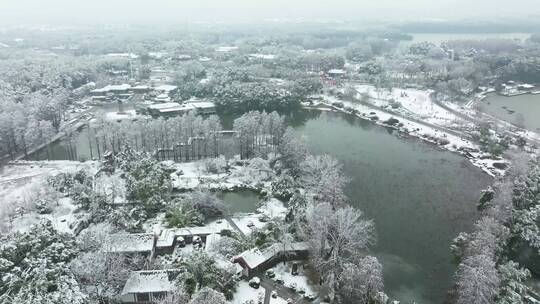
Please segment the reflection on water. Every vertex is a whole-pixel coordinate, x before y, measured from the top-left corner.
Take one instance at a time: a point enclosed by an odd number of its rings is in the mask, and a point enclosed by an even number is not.
[[[299,111],[288,116],[287,121],[298,133],[304,136],[314,153],[328,153],[343,162],[345,174],[352,178],[346,189],[351,204],[363,210],[367,217],[375,221],[379,241],[372,253],[380,259],[384,267],[385,290],[393,297],[406,303],[414,301],[420,304],[442,303],[451,284],[451,278],[454,270],[449,250],[450,241],[460,232],[470,230],[477,215],[475,206],[481,190],[491,183],[491,178],[473,166],[464,158],[415,139],[398,138],[393,131],[353,116],[330,112],[310,111]],[[217,193],[219,197],[225,201],[232,212],[252,212],[256,210],[259,200],[257,193],[250,191]],[[77,156],[88,155],[88,137],[83,129],[73,140]],[[64,140],[49,146],[53,159],[68,159]],[[221,117],[224,126],[232,126],[233,116]]]
[[[216,196],[224,202],[227,207],[228,211],[232,214],[237,213],[251,213],[256,211],[259,206],[260,199],[256,191],[248,190],[239,190],[232,192],[228,191],[220,192],[216,192]]]
[[[480,103],[481,110],[489,114],[517,125],[527,128],[528,130],[540,132],[540,94],[536,95],[528,94],[510,97],[503,96],[496,94],[490,94],[487,98]]]
[[[459,232],[470,229],[477,215],[475,206],[480,190],[491,183],[491,178],[459,156],[414,139],[403,139],[388,133],[386,129],[358,119],[351,119],[345,115],[329,112],[317,113],[317,117],[312,117],[302,126],[297,127],[298,133],[305,136],[311,148],[317,153],[327,153],[336,157],[344,164],[344,171],[352,179],[346,190],[352,204],[363,210],[367,217],[374,219],[378,236],[378,243],[373,252],[381,260],[384,267],[385,289],[392,297],[408,303],[414,300],[418,303],[442,303],[451,284],[451,279],[454,269],[449,251],[449,243]]]

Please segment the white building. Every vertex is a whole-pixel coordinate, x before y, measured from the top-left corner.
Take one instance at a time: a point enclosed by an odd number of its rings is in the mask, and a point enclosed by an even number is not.
[[[174,282],[180,271],[176,269],[169,270],[132,271],[124,287],[120,296],[121,303],[150,303],[155,302],[166,297],[168,293],[173,291],[178,288]]]

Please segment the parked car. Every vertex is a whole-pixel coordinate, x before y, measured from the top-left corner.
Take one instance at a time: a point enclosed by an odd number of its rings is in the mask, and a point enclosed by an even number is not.
[[[273,269],[270,269],[266,271],[266,277],[270,278],[274,278],[275,277],[275,273]]]
[[[254,277],[248,282],[250,283],[248,283],[250,287],[257,289],[260,287],[260,278],[256,277]]]

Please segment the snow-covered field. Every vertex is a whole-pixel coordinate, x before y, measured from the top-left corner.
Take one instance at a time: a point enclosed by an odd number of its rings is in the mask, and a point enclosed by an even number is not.
[[[177,173],[171,174],[173,188],[181,190],[188,190],[196,188],[230,190],[236,188],[244,188],[259,189],[261,186],[265,188],[269,186],[273,175],[272,170],[267,167],[267,162],[260,159],[253,159],[247,164],[242,166],[238,165],[232,165],[229,173],[210,173],[205,170],[205,160],[182,163],[177,163],[171,164],[177,169]]]
[[[457,126],[468,123],[463,121],[450,112],[445,109],[440,107],[431,101],[430,95],[433,91],[427,90],[393,88],[391,91],[382,89],[378,90],[373,86],[369,85],[359,85],[354,87],[357,90],[359,99],[361,94],[368,94],[372,103],[380,107],[390,107],[392,102],[399,103],[401,107],[392,110],[405,115],[411,115],[424,120],[427,122],[443,126]]]
[[[254,304],[258,304],[260,299],[264,300],[265,290],[262,286],[257,289],[250,287],[248,281],[241,281],[238,286],[233,298],[231,302],[233,304],[244,304],[249,301],[253,301]],[[270,297],[270,304],[286,304],[287,302],[286,300],[278,297],[276,298]]]
[[[33,224],[37,223],[43,219],[49,219],[58,230],[66,232],[71,232],[70,226],[76,219],[74,212],[75,208],[70,198],[59,197],[56,205],[52,206],[51,213],[45,214],[40,214],[33,208],[34,204],[41,196],[47,194],[42,192],[46,187],[42,187],[48,177],[62,172],[74,172],[81,169],[87,169],[91,172],[95,170],[96,166],[96,162],[50,161],[22,161],[14,164],[7,165],[0,174],[0,218],[4,220],[0,224],[0,231],[25,231]]]

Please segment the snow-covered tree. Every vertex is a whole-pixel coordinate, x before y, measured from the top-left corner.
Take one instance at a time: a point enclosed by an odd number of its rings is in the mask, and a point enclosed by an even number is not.
[[[329,203],[334,207],[344,204],[346,197],[344,193],[344,188],[348,180],[344,175],[342,171],[342,165],[334,158],[328,155],[314,156],[309,155],[301,164],[301,168],[302,172],[301,177],[301,184],[305,187],[308,192],[312,193],[317,201]]]
[[[227,302],[226,298],[225,297],[222,293],[216,291],[208,287],[204,287],[195,294],[193,296],[190,302],[190,304],[226,304]]]
[[[219,268],[211,257],[204,251],[194,251],[177,265],[180,268],[184,270],[177,279],[184,288],[184,291],[188,294],[195,296],[198,292],[207,288],[211,288],[217,290],[222,293],[228,298],[231,299],[236,286],[236,282],[234,279],[234,267],[225,269]]]
[[[529,289],[525,282],[530,278],[530,271],[526,269],[520,268],[516,262],[510,261],[506,263],[499,265],[498,269],[501,279],[500,290],[496,302],[498,304],[525,304],[523,297],[527,293]]]
[[[45,221],[37,225],[32,226],[27,232],[0,236],[0,266],[2,270],[2,279],[0,283],[0,303],[36,303],[81,304],[86,302],[86,297],[81,291],[67,265],[77,255],[76,246],[71,236],[60,233],[53,227],[51,221]]]
[[[512,214],[512,232],[515,237],[523,241],[540,252],[540,167],[538,159],[529,162],[529,169],[526,176],[519,177],[515,182],[513,192],[513,206],[514,210]]]
[[[341,275],[339,284],[340,286],[339,292],[341,300],[345,303],[373,303],[376,299],[379,293],[383,291],[384,284],[383,281],[382,266],[375,257],[367,256],[360,260],[357,264],[350,263],[344,264],[344,269]]]
[[[500,283],[500,279],[496,267],[495,263],[489,255],[476,255],[467,257],[458,268],[456,275],[457,298],[456,303],[459,304],[468,304],[472,303],[479,304],[493,304],[497,296]]]
[[[181,286],[178,286],[180,287],[171,292],[167,292],[167,296],[157,301],[156,300],[156,304],[188,304],[190,301],[190,297],[183,290]]]
[[[279,145],[278,150],[280,154],[280,160],[285,168],[291,170],[291,177],[296,177],[300,174],[301,170],[301,164],[305,159],[308,154],[307,146],[304,140],[296,135],[294,130],[291,128],[287,128]]]
[[[375,239],[374,226],[372,221],[363,219],[362,212],[349,206],[335,210],[327,203],[321,203],[315,206],[311,206],[306,213],[307,224],[305,228],[307,233],[306,238],[310,245],[310,257],[315,267],[320,273],[325,285],[335,294],[339,291],[339,282],[342,272],[346,269],[345,265],[351,263],[355,264],[362,258],[369,246],[375,243]]]

